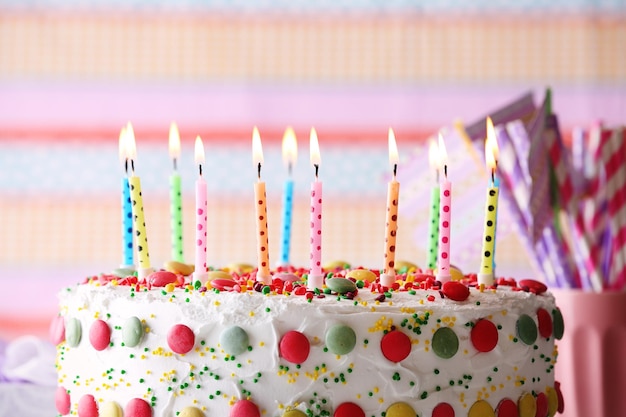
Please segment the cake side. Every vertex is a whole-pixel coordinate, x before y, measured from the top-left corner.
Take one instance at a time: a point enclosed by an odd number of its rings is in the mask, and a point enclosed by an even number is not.
[[[555,338],[562,334],[562,319],[551,294],[518,285],[514,281],[482,290],[469,283],[456,283],[445,290],[433,279],[400,274],[394,288],[382,288],[374,282],[332,278],[326,291],[312,292],[294,282],[275,280],[273,285],[253,290],[254,285],[228,285],[220,291],[170,283],[162,287],[138,284],[133,278],[99,277],[61,292],[57,337],[59,388],[56,404],[60,414],[75,414],[97,406],[101,416],[113,410],[141,407],[154,416],[200,415],[211,416],[250,416],[249,411],[265,416],[305,416],[352,415],[400,417],[406,412],[424,416],[489,416],[513,406],[524,413],[545,407],[546,415],[553,415],[562,403],[554,380]],[[460,287],[465,288],[464,300],[456,294]]]

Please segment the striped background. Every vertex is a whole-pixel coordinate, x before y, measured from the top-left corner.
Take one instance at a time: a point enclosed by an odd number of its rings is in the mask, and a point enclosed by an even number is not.
[[[325,187],[324,254],[375,267],[382,262],[384,204],[387,173],[386,131],[390,125],[396,130],[403,167],[413,167],[401,191],[401,200],[417,202],[415,211],[405,208],[398,235],[398,256],[424,264],[427,243],[418,236],[427,219],[427,208],[419,195],[430,183],[421,181],[430,174],[413,170],[423,154],[422,142],[434,132],[458,119],[470,124],[530,90],[538,103],[546,86],[553,87],[555,108],[567,135],[573,126],[587,126],[600,118],[608,124],[623,123],[626,117],[626,8],[624,1],[419,1],[395,0],[384,2],[363,0],[305,1],[170,1],[0,0],[0,280],[5,286],[0,297],[0,336],[42,331],[55,306],[54,292],[62,285],[79,280],[84,274],[109,270],[120,262],[118,132],[131,119],[138,137],[138,170],[144,183],[151,252],[156,266],[167,260],[169,252],[167,181],[171,166],[166,149],[169,122],[178,121],[183,139],[182,166],[187,236],[191,235],[194,168],[191,153],[193,137],[201,133],[207,147],[212,238],[209,244],[215,266],[234,261],[253,261],[251,189],[254,175],[249,146],[252,126],[259,125],[267,154],[264,172],[270,200],[270,251],[276,258],[281,186],[286,174],[280,159],[279,141],[287,124],[296,127],[301,154],[296,170],[297,195],[294,230],[293,262],[305,264],[307,256],[307,192],[312,173],[308,165],[307,130],[313,125],[319,131]],[[504,228],[498,238],[498,263],[501,273],[527,276],[534,274],[516,238]],[[468,190],[483,183],[473,161],[459,161]],[[456,248],[468,247],[459,235]],[[477,269],[471,262],[462,268]]]

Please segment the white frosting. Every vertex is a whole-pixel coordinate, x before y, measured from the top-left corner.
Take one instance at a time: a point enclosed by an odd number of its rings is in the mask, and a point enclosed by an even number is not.
[[[477,400],[486,400],[495,410],[500,400],[509,398],[516,402],[525,393],[546,393],[554,387],[553,367],[556,355],[553,337],[540,337],[530,346],[523,343],[517,334],[516,323],[521,314],[527,314],[537,323],[537,309],[542,308],[551,313],[556,308],[551,294],[536,295],[502,287],[482,293],[473,288],[467,301],[459,302],[441,297],[438,291],[395,292],[382,303],[374,300],[381,295],[362,288],[354,300],[329,295],[309,301],[303,296],[277,294],[185,291],[179,288],[169,293],[161,288],[131,293],[130,287],[86,284],[64,290],[60,295],[60,312],[65,319],[76,318],[81,322],[82,339],[77,347],[69,347],[66,341],[58,345],[57,365],[59,384],[70,392],[72,412],[76,412],[79,398],[91,393],[101,407],[108,402],[116,402],[123,408],[133,398],[142,398],[153,405],[153,416],[174,416],[188,406],[198,407],[207,416],[228,416],[234,402],[246,398],[255,403],[265,417],[281,416],[287,409],[311,410],[313,416],[330,415],[340,403],[353,402],[363,409],[367,417],[378,416],[395,402],[406,402],[421,416],[430,416],[434,407],[443,402],[450,403],[457,416],[465,415]],[[310,343],[310,355],[299,367],[280,356],[278,345],[282,336],[292,329],[303,333]],[[381,351],[381,340],[392,325],[412,341],[410,355],[398,363],[388,360]],[[326,332],[335,324],[348,325],[356,334],[356,344],[352,352],[339,356],[326,350]],[[489,352],[479,352],[470,341],[471,326],[480,319],[488,319],[499,327],[497,346]],[[231,361],[220,345],[220,334],[231,326],[240,326],[248,335],[250,348]],[[167,333],[176,323],[188,326],[195,334],[195,348],[184,355],[173,353],[167,343]],[[433,349],[433,334],[439,327],[450,327],[458,337],[459,349],[449,360],[439,357]],[[96,319],[104,320],[111,328],[111,346],[101,351],[94,350],[89,340],[89,328]],[[137,347],[122,346],[122,326],[132,315],[142,320],[146,333]],[[427,324],[419,325],[415,318],[424,321],[428,313]]]

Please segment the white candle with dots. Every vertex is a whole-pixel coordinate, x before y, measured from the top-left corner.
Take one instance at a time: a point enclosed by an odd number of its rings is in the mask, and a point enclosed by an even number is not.
[[[128,156],[130,161],[131,173],[129,181],[135,232],[136,230],[137,252],[139,261],[138,278],[144,278],[153,272],[150,262],[147,234],[147,230],[145,220],[140,178],[135,173],[134,161],[136,157],[136,148],[134,131],[130,121],[125,129]]]
[[[253,162],[257,170],[257,181],[254,185],[256,221],[257,243],[257,254],[258,266],[256,276],[256,280],[268,285],[271,283],[271,276],[269,266],[269,249],[266,192],[265,182],[261,181],[261,169],[263,161],[263,156],[262,145],[260,135],[256,125],[253,130],[252,146],[253,148]]]
[[[389,127],[388,136],[389,160],[393,173],[393,178],[388,184],[387,202],[386,209],[385,245],[384,268],[384,273],[381,274],[380,281],[383,286],[391,287],[395,281],[395,260],[396,246],[399,193],[400,185],[396,178],[398,159],[398,152],[395,137],[393,130]]]
[[[307,284],[308,289],[322,288],[324,280],[321,261],[322,247],[322,183],[319,179],[319,168],[321,161],[318,139],[316,131],[313,127],[310,132],[310,161],[315,171],[315,177],[311,187],[311,211],[310,234],[310,269]]]
[[[483,236],[481,264],[478,276],[478,285],[491,286],[494,282],[494,271],[493,267],[494,263],[495,245],[495,235],[497,220],[497,212],[499,188],[495,183],[496,157],[498,151],[494,127],[490,118],[487,118],[487,138],[485,142],[485,156],[486,164],[490,174],[490,183],[487,189],[485,212],[485,219]]]
[[[451,277],[450,270],[450,247],[451,225],[451,191],[452,187],[447,175],[447,153],[441,133],[439,136],[439,146],[440,166],[443,171],[443,175],[440,175],[440,211],[439,234],[438,257],[438,264],[437,279],[442,282],[450,281]]]
[[[195,138],[195,163],[198,165],[199,175],[196,181],[196,231],[195,270],[193,276],[194,286],[199,287],[208,278],[207,267],[207,184],[203,176],[203,166],[205,159],[204,147],[200,135]]]

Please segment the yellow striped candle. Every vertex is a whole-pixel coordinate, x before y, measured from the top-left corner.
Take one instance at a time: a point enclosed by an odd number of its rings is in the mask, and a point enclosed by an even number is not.
[[[266,284],[271,284],[271,276],[269,266],[269,252],[268,231],[267,210],[265,182],[261,181],[261,168],[263,161],[263,156],[262,145],[259,132],[256,125],[253,130],[253,139],[252,143],[253,151],[253,161],[257,169],[258,180],[254,185],[255,202],[257,245],[257,251],[258,267],[256,277],[256,281],[260,281]]]
[[[144,278],[154,271],[150,264],[146,224],[145,220],[140,178],[135,174],[134,161],[136,157],[136,148],[134,132],[132,126],[129,122],[126,128],[126,139],[128,155],[131,166],[131,174],[129,178],[130,191],[132,204],[132,210],[137,243],[137,250],[139,261],[139,267],[138,272],[139,278]]]
[[[485,209],[485,219],[483,237],[481,265],[478,276],[478,285],[492,286],[494,282],[494,272],[493,268],[494,262],[493,256],[495,251],[495,235],[497,220],[497,211],[499,188],[495,183],[496,155],[498,151],[494,128],[491,119],[487,117],[487,138],[485,142],[485,158],[487,167],[491,175],[491,180],[487,190],[486,204]]]

